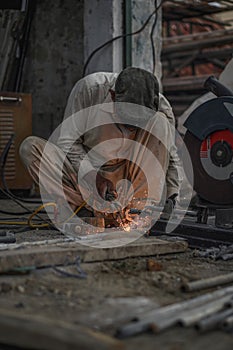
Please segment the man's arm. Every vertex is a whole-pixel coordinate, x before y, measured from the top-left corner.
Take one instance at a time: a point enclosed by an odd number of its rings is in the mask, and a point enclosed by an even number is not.
[[[175,194],[179,194],[181,182],[182,181],[181,172],[181,163],[179,157],[177,153],[177,148],[175,144],[175,118],[170,104],[166,98],[161,94],[159,94],[159,111],[163,112],[167,117],[167,118],[171,125],[172,131],[172,139],[173,137],[172,144],[170,150],[170,155],[169,164],[166,176],[167,192],[167,198],[174,197]]]
[[[102,198],[105,198],[105,194],[108,192],[114,193],[114,190],[112,182],[99,175],[88,158],[87,153],[91,148],[92,144],[84,146],[85,133],[87,130],[88,121],[92,120],[88,114],[92,112],[87,108],[100,103],[106,101],[106,97],[109,90],[109,86],[113,85],[116,74],[106,73],[96,73],[86,77],[77,82],[70,94],[66,108],[63,122],[61,126],[60,136],[58,140],[58,146],[62,149],[69,159],[77,173],[77,180],[84,179],[88,186],[92,191],[97,190]]]

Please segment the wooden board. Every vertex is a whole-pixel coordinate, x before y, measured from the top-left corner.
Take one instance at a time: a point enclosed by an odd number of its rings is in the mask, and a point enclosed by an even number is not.
[[[79,256],[82,262],[97,262],[111,260],[118,260],[133,257],[139,257],[163,255],[163,254],[183,252],[187,249],[188,245],[186,241],[182,240],[167,241],[152,237],[147,238],[143,237],[138,240],[126,245],[118,247],[98,248],[98,249],[80,244],[76,242],[66,243],[61,243],[57,245],[29,247],[30,245],[22,249],[2,251],[0,253],[0,273],[1,273],[21,267],[29,266],[34,267],[45,267],[57,265],[74,264],[78,256]]]

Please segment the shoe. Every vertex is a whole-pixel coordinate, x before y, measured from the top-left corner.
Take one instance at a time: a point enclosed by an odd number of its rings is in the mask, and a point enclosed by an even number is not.
[[[81,208],[76,215],[79,217],[94,217],[94,216],[93,212],[85,208]]]

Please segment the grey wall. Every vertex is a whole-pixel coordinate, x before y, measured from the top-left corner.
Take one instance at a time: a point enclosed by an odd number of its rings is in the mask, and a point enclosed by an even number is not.
[[[51,133],[61,121],[63,116],[64,110],[69,93],[76,81],[81,78],[83,65],[83,6],[84,0],[37,0],[37,5],[35,14],[33,19],[24,71],[21,91],[32,93],[33,109],[33,134],[46,138],[48,138]]]
[[[84,0],[84,56],[86,61],[91,53],[98,47],[105,43],[107,41],[117,36],[122,35],[123,25],[123,14],[122,12],[123,0]],[[120,72],[122,69],[123,60],[122,43],[122,39],[118,39],[100,50],[92,58],[86,70],[86,74],[99,71]]]
[[[132,65],[138,67],[145,69],[155,74],[158,79],[161,83],[162,70],[160,58],[162,47],[162,12],[161,7],[158,11],[157,16],[156,25],[154,29],[153,38],[155,50],[155,67],[153,67],[153,63],[152,48],[150,39],[150,35],[155,16],[152,17],[150,21],[146,27],[141,33],[137,35],[132,37]],[[155,9],[155,0],[132,0],[132,30],[135,31],[139,29],[145,22],[149,16]],[[157,0],[157,6],[160,6],[161,0]]]
[[[31,93],[33,104],[33,134],[47,139],[62,120],[64,111],[68,96],[75,82],[82,77],[84,62],[92,51],[97,47],[113,37],[123,33],[122,0],[37,0],[36,12],[33,19],[23,76],[21,91]],[[86,73],[103,70],[119,72],[122,68],[122,40],[120,39],[97,53],[88,66]],[[137,36],[132,38],[132,64],[152,71],[152,57],[149,36],[153,21],[152,19],[146,29]],[[154,8],[154,0],[132,0],[132,31],[139,29]],[[156,47],[157,56],[155,72],[157,77],[161,77],[160,62],[159,58],[160,54],[161,38],[160,33],[161,29],[160,14],[154,36]]]

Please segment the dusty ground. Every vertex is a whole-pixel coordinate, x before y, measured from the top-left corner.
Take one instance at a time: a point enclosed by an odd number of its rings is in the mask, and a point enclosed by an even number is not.
[[[183,282],[216,275],[233,271],[233,261],[216,261],[195,257],[193,250],[189,249],[184,253],[172,254],[161,256],[152,257],[160,266],[160,271],[147,271],[147,258],[134,258],[111,262],[81,264],[81,268],[88,274],[86,279],[65,276],[51,268],[30,271],[26,274],[14,275],[0,275],[0,308],[10,310],[29,315],[37,314],[51,318],[65,320],[75,324],[83,324],[113,336],[118,326],[124,323],[138,311],[147,310],[158,305],[169,304],[193,297],[200,294],[183,292],[180,288]],[[145,349],[190,350],[208,349],[219,350],[230,350],[233,346],[233,335],[222,331],[217,331],[201,334],[192,328],[184,328],[174,327],[160,334],[144,334],[123,340],[126,349],[141,348]],[[17,242],[21,242],[61,237],[60,232],[35,230],[17,234]],[[75,266],[63,268],[71,273],[77,273]],[[4,200],[4,210],[8,204]],[[1,349],[5,349],[4,345]]]

